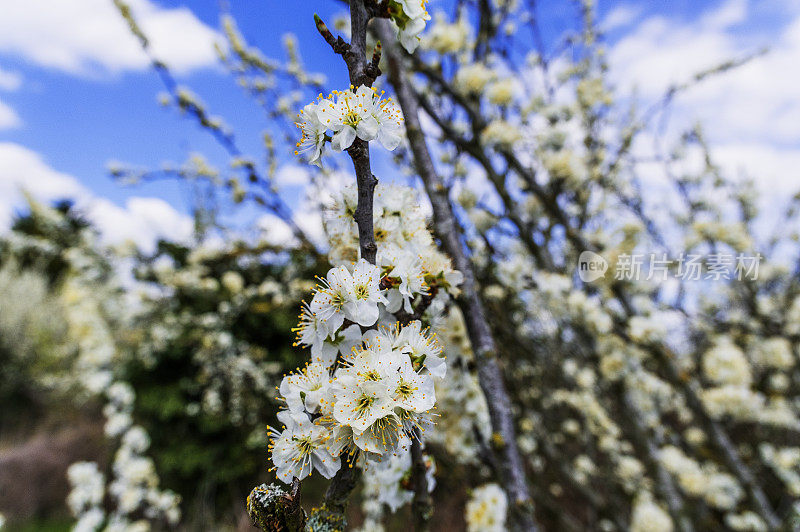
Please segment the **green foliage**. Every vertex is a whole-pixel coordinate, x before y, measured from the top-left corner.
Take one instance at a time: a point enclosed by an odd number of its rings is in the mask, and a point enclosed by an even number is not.
[[[98,266],[101,273],[106,276],[110,273],[111,267],[107,255],[102,253],[100,247],[96,245],[96,232],[69,199],[60,201],[49,207],[29,200],[29,210],[19,215],[14,221],[11,229],[17,240],[3,239],[0,243],[0,265],[12,259],[24,270],[35,270],[43,274],[51,284],[57,284],[74,266],[67,251],[77,249],[90,255],[94,266]]]
[[[0,385],[1,423],[6,430],[25,418],[31,422],[55,407],[79,408],[86,394],[66,394],[82,370],[75,364],[82,331],[72,331],[67,300],[88,295],[69,291],[75,279],[96,292],[100,306],[116,311],[104,316],[115,340],[114,379],[129,382],[135,390],[134,422],[146,428],[152,441],[150,451],[163,485],[183,495],[187,516],[195,503],[225,509],[241,501],[241,488],[266,478],[267,423],[275,423],[272,394],[281,374],[297,366],[302,357],[291,347],[297,307],[310,286],[292,279],[312,278],[324,268],[308,255],[238,241],[216,248],[197,243],[188,245],[162,241],[153,256],[134,255],[134,272],[140,287],[149,290],[133,308],[127,308],[123,290],[114,286],[116,255],[98,243],[95,229],[66,201],[50,207],[31,202],[29,211],[18,217],[9,236],[0,239],[0,363],[4,369]]]
[[[252,485],[265,474],[267,422],[275,423],[272,393],[280,375],[298,365],[299,355],[291,346],[295,315],[303,289],[292,285],[298,266],[291,256],[276,261],[274,255],[267,260],[269,250],[240,242],[218,249],[192,247],[161,241],[154,256],[140,256],[136,273],[139,280],[160,291],[146,302],[146,311],[137,316],[136,332],[131,340],[136,354],[126,366],[124,378],[137,390],[135,417],[152,436],[151,452],[164,485],[179,492],[186,502],[211,497],[217,509],[233,503],[241,496],[237,491],[241,486]]]
[[[0,365],[3,369],[3,377],[0,381],[0,402],[3,406],[0,421],[7,428],[21,422],[29,423],[47,409],[52,386],[47,384],[68,370],[72,351],[67,339],[67,327],[58,295],[59,283],[74,266],[70,262],[78,253],[68,257],[67,250],[81,248],[91,237],[87,224],[68,202],[59,202],[52,209],[30,201],[28,212],[21,214],[14,220],[10,234],[0,240]],[[107,265],[99,255],[94,255],[103,271],[107,271]]]

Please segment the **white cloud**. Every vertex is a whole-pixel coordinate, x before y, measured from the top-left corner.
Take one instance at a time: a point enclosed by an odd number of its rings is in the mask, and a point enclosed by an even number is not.
[[[714,152],[723,168],[727,171],[727,175],[736,176],[741,173],[758,180],[764,190],[796,192],[800,187],[800,181],[797,170],[800,166],[800,149],[785,149],[764,143],[752,142],[728,143],[718,143],[714,148]]]
[[[15,110],[0,100],[0,130],[12,129],[20,126],[22,122]]]
[[[275,178],[276,184],[282,187],[305,186],[310,182],[310,171],[306,168],[291,164],[287,164],[280,167],[276,173]]]
[[[22,75],[19,73],[6,70],[0,68],[0,90],[9,91],[16,91],[21,86],[22,80]]]
[[[703,27],[723,30],[740,23],[746,20],[748,8],[747,0],[728,0],[718,9],[707,12],[701,19],[700,23]]]
[[[327,246],[328,241],[324,229],[323,218],[323,214],[319,208],[319,204],[314,200],[307,198],[300,202],[293,215],[294,220],[298,227],[301,228],[311,241],[322,247]]]
[[[0,228],[7,229],[12,219],[14,210],[23,202],[22,190],[26,191],[34,197],[43,201],[51,201],[63,197],[87,198],[90,193],[71,176],[54,170],[44,162],[38,154],[20,145],[5,142],[0,144]]]
[[[117,244],[133,240],[144,252],[153,252],[157,241],[164,238],[186,242],[192,235],[193,225],[191,218],[178,212],[163,199],[149,197],[134,197],[128,199],[124,208],[119,206],[104,198],[94,198],[83,207],[85,213],[101,232],[103,241],[108,244]]]
[[[44,67],[54,68],[76,74],[141,70],[148,67],[147,57],[110,0],[28,0],[24,2],[5,2],[0,20],[0,51],[18,56]],[[186,7],[164,8],[149,0],[130,0],[129,4],[142,29],[149,38],[155,55],[179,73],[216,64],[213,42],[221,40],[219,34],[201,21]]]
[[[193,225],[190,217],[180,213],[160,198],[134,197],[127,199],[125,207],[121,207],[104,198],[96,197],[73,176],[53,169],[36,152],[17,144],[5,142],[0,144],[0,231],[6,231],[10,226],[15,210],[24,205],[24,193],[28,193],[37,201],[48,202],[60,199],[73,199],[78,207],[97,227],[104,243],[117,244],[131,240],[144,250],[152,251],[157,240],[164,237],[183,241],[191,236]]]
[[[641,13],[641,6],[621,5],[616,7],[603,19],[602,25],[603,31],[611,31],[629,26],[631,24],[638,18]]]
[[[794,169],[800,157],[800,104],[797,93],[800,82],[800,11],[786,6],[783,19],[774,21],[777,27],[771,35],[758,35],[759,28],[741,25],[758,6],[745,0],[728,0],[716,9],[701,16],[693,23],[656,16],[644,20],[611,47],[610,56],[613,77],[621,89],[635,88],[644,101],[654,103],[672,85],[687,82],[697,73],[716,66],[727,60],[745,57],[766,43],[771,47],[768,53],[728,72],[711,77],[677,97],[672,112],[671,127],[684,129],[696,122],[703,125],[719,163],[729,170],[744,170],[758,181],[763,191],[796,191],[798,183]]]
[[[271,244],[279,246],[286,246],[297,243],[292,230],[290,226],[277,216],[271,213],[267,213],[257,220],[257,225],[262,232],[261,237]]]

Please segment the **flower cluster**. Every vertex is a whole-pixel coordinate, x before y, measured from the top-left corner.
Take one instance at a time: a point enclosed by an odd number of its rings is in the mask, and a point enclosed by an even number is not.
[[[429,424],[436,399],[434,380],[444,378],[447,368],[439,342],[422,324],[423,315],[443,306],[461,280],[460,273],[451,269],[449,260],[436,250],[413,191],[399,187],[377,187],[374,218],[378,251],[377,265],[358,258],[358,241],[351,213],[355,208],[355,191],[350,187],[337,199],[327,225],[332,244],[331,256],[335,265],[319,283],[310,302],[302,306],[296,344],[310,348],[311,360],[300,370],[283,378],[279,390],[287,409],[278,414],[284,430],[274,430],[271,442],[272,458],[279,478],[288,483],[295,477],[302,479],[316,470],[329,479],[340,469],[342,453],[366,465],[405,451],[411,438],[417,438]]]
[[[432,326],[443,345],[447,366],[447,379],[436,382],[437,408],[448,414],[439,417],[433,430],[426,434],[427,441],[444,449],[460,464],[479,464],[479,446],[475,438],[481,438],[485,441],[489,441],[491,436],[491,424],[486,399],[479,385],[477,377],[469,368],[474,366],[474,355],[471,348],[462,314],[456,309],[451,309],[448,313],[436,321]]]
[[[389,289],[384,293],[388,301],[387,312],[394,313],[402,306],[407,313],[414,296],[421,295],[432,297],[431,308],[440,308],[447,300],[449,295],[458,296],[458,286],[463,278],[461,272],[453,269],[449,258],[438,250],[426,225],[426,219],[419,206],[419,199],[415,191],[407,187],[378,184],[375,191],[373,222],[376,242],[378,249],[376,261]],[[359,246],[357,228],[353,218],[357,203],[357,189],[351,185],[335,198],[333,208],[329,211],[325,226],[331,244],[330,259],[333,264],[344,265],[358,260]]]
[[[634,502],[630,528],[632,532],[672,532],[673,528],[673,524],[669,515],[666,511],[653,501],[652,495],[644,491]]]
[[[462,11],[457,21],[449,23],[444,13],[440,12],[435,14],[435,23],[429,32],[427,32],[422,44],[424,48],[436,51],[442,54],[461,52],[467,48],[472,37],[470,24],[466,17],[464,12]]]
[[[132,424],[131,413],[135,396],[133,389],[126,383],[118,381],[109,387],[106,394],[109,402],[104,410],[107,420],[105,431],[109,437],[122,436],[113,461],[113,478],[107,485],[105,476],[94,462],[76,462],[69,467],[67,475],[72,487],[67,502],[74,516],[78,519],[74,531],[93,532],[104,526],[103,531],[150,531],[152,521],[176,526],[181,516],[179,506],[180,498],[171,491],[159,489],[159,481],[152,459],[143,455],[150,445],[149,436],[143,428]],[[114,509],[107,514],[102,505],[107,493],[114,504]]]
[[[725,524],[733,530],[739,531],[758,532],[767,532],[768,528],[761,517],[751,511],[747,511],[740,514],[728,514],[725,518]]]
[[[77,462],[68,467],[67,478],[73,487],[67,498],[67,503],[73,514],[81,517],[75,527],[76,530],[97,530],[104,518],[104,513],[100,507],[105,493],[105,476],[100,472],[96,463],[92,462]]]
[[[704,498],[708,505],[723,510],[733,509],[744,496],[744,492],[742,488],[732,476],[718,471],[715,465],[711,464],[702,465],[685,455],[679,448],[668,446],[660,450],[659,459],[666,469],[676,477],[682,489],[691,495]]]
[[[264,356],[263,347],[247,339],[245,334],[232,330],[231,325],[255,307],[274,316],[284,311],[289,316],[290,301],[298,301],[309,284],[304,282],[301,290],[292,281],[276,288],[278,283],[265,266],[259,266],[258,277],[252,274],[251,257],[262,252],[263,243],[252,244],[237,240],[225,243],[210,240],[198,245],[185,255],[164,251],[136,269],[137,277],[148,284],[142,295],[142,317],[153,322],[136,346],[137,356],[145,366],[152,367],[166,351],[178,350],[190,353],[186,361],[192,373],[181,376],[192,379],[199,392],[197,400],[186,401],[185,410],[186,416],[207,415],[218,416],[237,426],[256,425],[258,421],[258,410],[263,398],[275,385],[281,373],[281,366]],[[250,280],[260,277],[260,284]]]
[[[429,414],[435,403],[434,377],[443,378],[446,367],[437,341],[423,330],[418,320],[403,327],[369,329],[362,335],[357,324],[375,325],[379,315],[378,304],[387,301],[377,288],[379,269],[362,260],[355,265],[354,271],[364,275],[362,284],[342,266],[329,271],[327,285],[319,289],[306,311],[299,333],[303,338],[314,328],[313,340],[318,343],[336,342],[345,319],[356,322],[348,327],[350,337],[356,333],[359,337],[350,353],[342,353],[341,342],[334,357],[311,362],[301,370],[284,378],[279,389],[288,409],[279,413],[279,420],[285,425],[282,432],[275,432],[271,447],[278,477],[288,483],[294,477],[302,479],[316,469],[328,479],[341,467],[338,456],[343,452],[353,455],[358,453],[370,460],[378,460],[397,451],[403,437],[415,437],[415,430],[429,424]],[[369,283],[374,289],[370,296]]]
[[[487,484],[474,490],[466,508],[467,527],[469,532],[500,532],[506,530],[505,523],[508,502],[504,491],[496,484]]]
[[[752,379],[748,362],[744,354],[737,346],[726,340],[722,340],[704,354],[703,367],[705,375],[710,381],[722,385],[731,385],[748,386]]]
[[[296,125],[302,132],[301,140],[297,143],[296,155],[303,153],[311,164],[319,165],[325,143],[329,140],[335,151],[342,151],[350,147],[356,138],[366,141],[378,140],[388,150],[394,150],[402,141],[402,113],[390,98],[384,100],[376,89],[362,85],[356,89],[352,86],[346,91],[334,91],[324,99],[321,94],[316,101],[306,105],[300,113],[299,120]]]
[[[413,53],[420,43],[420,34],[425,29],[427,22],[431,18],[426,9],[427,0],[390,0],[389,5],[391,20],[397,29],[398,39],[402,45],[409,53]]]
[[[788,493],[795,497],[800,496],[800,448],[796,447],[776,447],[769,443],[763,443],[759,445],[758,451],[763,460],[783,482],[787,489]]]
[[[104,314],[103,302],[91,292],[96,288],[85,279],[77,276],[67,280],[64,284],[62,294],[65,310],[65,315],[70,332],[75,339],[78,349],[78,354],[75,362],[76,372],[80,377],[80,384],[91,393],[99,393],[111,384],[113,377],[110,367],[118,355],[115,341],[107,318]]]

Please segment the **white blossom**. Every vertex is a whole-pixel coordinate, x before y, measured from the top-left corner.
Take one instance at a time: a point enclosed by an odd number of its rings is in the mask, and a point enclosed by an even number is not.
[[[487,484],[473,490],[471,498],[466,507],[466,519],[469,532],[502,532],[506,530],[505,523],[508,502],[504,491],[496,484]]]
[[[643,496],[637,498],[633,508],[630,528],[631,532],[672,532],[673,528],[673,523],[668,513],[660,506],[655,503],[650,496]]]
[[[331,143],[334,150],[342,151],[350,147],[355,139],[359,138],[365,141],[378,140],[389,150],[395,149],[402,139],[402,115],[399,109],[390,99],[381,100],[381,94],[375,89],[363,85],[354,90],[337,91],[315,104],[309,104],[303,111],[304,121],[297,124],[303,131],[303,138],[298,146],[313,142],[307,148],[314,148],[312,162],[319,162],[319,151],[326,140],[325,131],[330,130],[332,134]]]
[[[295,413],[279,418],[287,425],[281,433],[275,433],[270,446],[273,462],[276,468],[278,478],[287,483],[291,483],[293,478],[303,479],[312,473],[315,469],[326,478],[332,478],[340,468],[340,462],[338,456],[332,456],[328,449],[331,433],[326,428],[313,423],[302,413]]]
[[[297,144],[296,155],[303,154],[311,164],[320,165],[320,161],[326,139],[326,132],[329,126],[322,122],[319,115],[319,103],[310,103],[304,107],[300,114],[302,120],[295,123],[302,133],[301,139]]]

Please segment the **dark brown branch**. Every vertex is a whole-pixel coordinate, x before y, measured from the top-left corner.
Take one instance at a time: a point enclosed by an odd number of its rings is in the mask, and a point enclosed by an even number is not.
[[[369,154],[369,143],[356,137],[351,147],[347,150],[353,162],[356,175],[358,200],[357,206],[353,216],[358,228],[360,249],[362,258],[373,264],[375,263],[377,248],[374,237],[373,216],[374,191],[377,181],[371,170]]]
[[[375,80],[380,74],[378,67],[381,51],[380,42],[376,47],[370,62],[366,62],[366,38],[367,26],[375,10],[373,0],[354,0],[350,2],[351,42],[347,43],[340,37],[335,38],[325,24],[318,15],[314,15],[315,23],[318,31],[336,54],[342,56],[348,69],[351,84],[355,87],[364,86],[371,87]]]
[[[373,54],[371,60],[366,67],[367,74],[373,79],[377,79],[377,77],[381,75],[381,71],[379,67],[380,59],[381,61],[382,46],[379,40],[374,47]]]
[[[355,0],[350,3],[351,29],[352,40],[348,45],[341,38],[335,39],[322,20],[315,15],[316,26],[323,37],[331,46],[334,52],[342,56],[348,69],[350,81],[354,87],[365,86],[371,87],[380,71],[377,65],[380,60],[381,47],[377,45],[370,63],[366,61],[366,32],[370,16],[363,0]],[[377,248],[374,238],[373,213],[374,190],[377,180],[371,171],[369,148],[369,143],[357,137],[347,151],[352,160],[356,176],[358,191],[358,203],[354,216],[359,232],[359,240],[362,258],[374,264]]]
[[[374,69],[368,67],[366,59],[366,37],[367,27],[370,17],[363,0],[351,0],[350,5],[352,41],[347,45],[341,38],[335,40],[319,17],[315,16],[317,28],[336,53],[342,55],[348,70],[351,84],[356,87],[363,85],[371,86],[379,72],[376,62]],[[375,264],[377,247],[374,239],[373,216],[374,191],[377,181],[371,170],[369,154],[369,143],[357,137],[347,151],[352,160],[356,176],[358,201],[354,216],[358,228],[361,256],[370,263]],[[309,521],[308,528],[314,530],[323,528],[341,530],[345,529],[345,513],[350,495],[355,488],[361,476],[361,470],[350,461],[350,456],[344,453],[341,457],[342,466],[332,480],[326,493],[324,505],[313,513]],[[380,47],[373,55],[373,61],[380,61]]]
[[[325,499],[325,504],[328,510],[344,514],[348,503],[349,495],[356,486],[361,476],[361,469],[359,468],[345,456],[343,456],[341,468],[338,474],[334,476],[326,492]]]
[[[313,510],[306,524],[306,530],[321,530],[344,531],[347,525],[346,520],[346,510],[350,495],[355,488],[362,474],[361,469],[349,460],[349,455],[345,454],[341,456],[342,462],[340,469],[331,481],[325,495],[324,502],[322,506]]]
[[[314,19],[317,30],[324,39],[331,47],[336,54],[343,55],[349,50],[350,46],[341,36],[335,38],[322,19],[316,14],[314,14]]]
[[[430,289],[428,293],[423,295],[415,308],[414,308],[412,313],[407,313],[402,307],[395,315],[399,323],[404,326],[415,320],[420,320],[438,293],[438,288],[434,287]]]
[[[351,147],[347,150],[352,160],[356,176],[358,195],[358,201],[354,216],[358,228],[360,249],[362,258],[373,264],[375,263],[377,248],[374,238],[373,216],[374,204],[374,189],[378,181],[371,171],[369,148],[369,143],[356,137]],[[361,60],[361,67],[351,67],[351,79],[361,79],[365,61]],[[352,2],[351,7],[359,2]]]
[[[432,501],[428,490],[427,475],[427,469],[421,443],[421,434],[419,429],[415,429],[415,436],[412,440],[411,449],[410,448],[412,463],[412,485],[414,493],[413,501],[414,525],[415,532],[422,532],[429,529],[429,522],[433,512]]]

